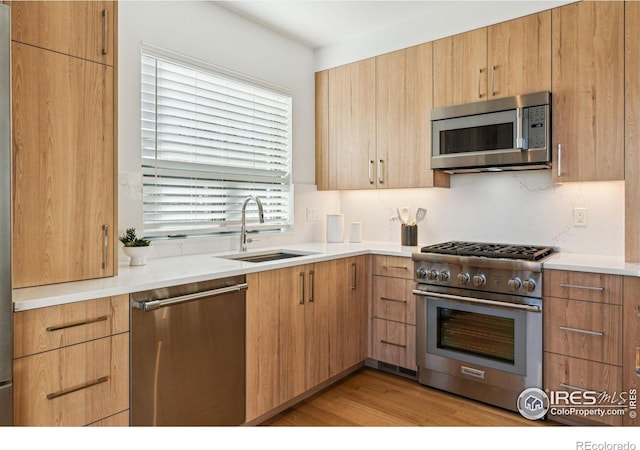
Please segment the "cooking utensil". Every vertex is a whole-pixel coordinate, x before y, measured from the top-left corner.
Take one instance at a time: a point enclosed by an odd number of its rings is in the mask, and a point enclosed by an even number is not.
[[[402,223],[406,225],[407,224],[409,223],[410,213],[410,209],[407,207],[403,207],[400,209],[401,219]]]
[[[402,215],[399,208],[396,208],[397,213],[397,217],[398,219],[401,223],[405,223],[403,219]]]
[[[421,222],[425,217],[426,216],[427,210],[423,208],[418,208],[416,215],[415,222],[416,224]]]

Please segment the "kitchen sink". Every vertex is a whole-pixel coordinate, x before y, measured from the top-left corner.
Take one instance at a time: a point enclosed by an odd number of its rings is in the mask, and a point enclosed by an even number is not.
[[[238,254],[226,256],[220,256],[220,258],[255,263],[266,262],[305,256],[309,255],[314,253],[307,253],[283,250],[279,251],[264,253]]]

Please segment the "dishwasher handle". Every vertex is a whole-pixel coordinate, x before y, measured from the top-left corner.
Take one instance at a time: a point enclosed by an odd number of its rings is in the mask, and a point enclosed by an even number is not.
[[[133,308],[146,311],[154,310],[159,308],[196,300],[207,297],[217,296],[240,291],[248,289],[248,283],[241,283],[234,285],[225,287],[186,295],[159,300],[139,301],[133,301]]]

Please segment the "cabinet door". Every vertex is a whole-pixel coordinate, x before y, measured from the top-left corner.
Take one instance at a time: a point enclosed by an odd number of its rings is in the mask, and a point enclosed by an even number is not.
[[[625,257],[626,261],[635,262],[640,261],[640,72],[638,68],[640,64],[640,2],[625,2],[625,9]]]
[[[431,131],[429,116],[433,104],[432,97],[432,43],[420,45],[376,57],[376,77],[377,89],[376,110],[377,158],[379,170],[377,184],[377,188],[407,188],[430,187],[437,185],[448,187],[448,177],[434,176],[434,172],[430,170]]]
[[[376,169],[379,164],[375,155],[375,57],[329,70],[328,116],[329,166],[329,189],[363,189],[376,187]]]
[[[623,341],[623,390],[628,392],[634,388],[637,396],[640,389],[640,298],[637,296],[640,291],[640,278],[636,277],[625,277],[624,282],[624,294],[623,321],[623,328],[624,332]],[[636,426],[640,425],[640,420],[636,417],[632,419],[628,414],[624,416],[624,424]]]
[[[483,28],[441,39],[433,42],[433,82],[434,108],[480,101],[487,99],[487,28]]]
[[[369,320],[371,275],[370,266],[370,259],[366,256],[361,256],[347,259],[347,263],[350,275],[348,308],[347,312],[348,316],[347,354],[346,359],[346,364],[347,368],[351,367],[365,360],[368,353],[368,330]]]
[[[11,1],[11,28],[12,40],[23,43],[104,64],[113,66],[115,46],[114,31],[117,18],[117,10],[113,1]]]
[[[540,13],[508,21],[488,27],[488,87],[489,99],[520,95],[535,92],[551,90],[551,11],[545,11]]]
[[[329,145],[329,70],[315,73],[315,179],[318,190],[328,190],[333,188],[330,185],[329,157],[330,159]]]
[[[110,276],[114,275],[113,254],[113,167],[114,161],[113,122],[113,69],[107,66],[18,43],[12,43],[13,109],[13,281],[15,288]]]
[[[329,368],[330,364],[329,357],[329,312],[331,296],[335,295],[335,281],[337,274],[339,259],[315,264],[306,270],[307,278],[305,289],[306,302],[305,309],[305,366],[306,388],[310,389],[329,379]]]
[[[552,81],[553,159],[554,163],[553,178],[555,182],[618,180],[624,179],[624,2],[609,1],[605,2],[579,2],[552,10]]]

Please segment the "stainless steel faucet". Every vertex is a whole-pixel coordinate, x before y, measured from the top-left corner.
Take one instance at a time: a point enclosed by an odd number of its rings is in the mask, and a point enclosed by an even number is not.
[[[247,248],[247,243],[252,241],[252,238],[247,238],[246,233],[246,208],[249,201],[254,200],[258,207],[259,215],[259,219],[260,223],[264,223],[264,217],[263,206],[261,201],[258,197],[254,196],[250,196],[245,199],[242,207],[241,216],[241,223],[240,246],[240,252],[246,252]]]

